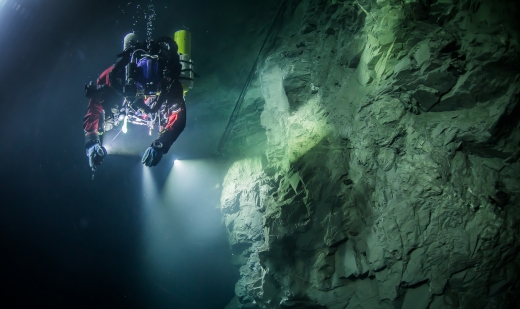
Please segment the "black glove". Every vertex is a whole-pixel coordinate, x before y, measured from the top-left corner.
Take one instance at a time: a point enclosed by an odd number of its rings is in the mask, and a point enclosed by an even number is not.
[[[107,152],[105,148],[98,143],[96,143],[89,147],[86,152],[89,159],[89,166],[94,170],[96,170],[98,166],[100,166],[102,163],[107,154]]]
[[[162,149],[162,143],[158,141],[154,141],[151,147],[147,148],[144,155],[143,154],[142,163],[146,166],[151,167],[155,166],[159,163],[162,158],[163,154]]]

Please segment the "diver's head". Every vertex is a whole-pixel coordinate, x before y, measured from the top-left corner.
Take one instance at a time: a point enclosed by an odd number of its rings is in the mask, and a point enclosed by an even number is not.
[[[138,37],[137,34],[136,34],[132,32],[132,33],[127,34],[124,38],[123,44],[123,50],[126,50],[129,46],[136,45],[138,41]]]

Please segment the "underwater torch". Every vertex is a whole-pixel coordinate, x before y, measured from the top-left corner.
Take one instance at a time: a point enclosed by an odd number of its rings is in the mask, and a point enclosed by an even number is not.
[[[128,119],[128,115],[125,115],[123,124],[122,131],[123,133],[127,133],[128,129],[127,127]]]

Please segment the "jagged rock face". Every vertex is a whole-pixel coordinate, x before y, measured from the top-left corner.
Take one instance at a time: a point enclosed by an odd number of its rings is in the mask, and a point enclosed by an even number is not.
[[[250,153],[259,155],[235,159],[224,180],[221,205],[236,263],[240,266],[241,279],[236,286],[236,297],[226,308],[322,308],[335,309],[404,308],[408,309],[467,308],[518,308],[520,288],[520,215],[519,108],[520,76],[517,12],[517,2],[450,0],[428,1],[357,1],[287,0],[270,51],[259,66],[259,79],[252,84],[241,116],[240,129],[235,129],[235,139],[228,142],[228,148],[250,146]]]

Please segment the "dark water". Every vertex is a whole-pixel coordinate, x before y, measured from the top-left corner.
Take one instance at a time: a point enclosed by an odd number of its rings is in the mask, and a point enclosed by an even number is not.
[[[216,142],[192,137],[205,135],[189,124],[195,112],[188,111],[188,127],[178,140],[177,154],[187,159],[173,165],[173,155],[166,157],[157,168],[145,171],[137,156],[109,156],[96,176],[95,181],[91,181],[83,144],[82,120],[87,102],[83,95],[83,84],[95,78],[115,60],[115,54],[120,51],[124,35],[132,29],[145,32],[145,21],[135,1],[0,0],[0,102],[1,106],[0,163],[1,186],[0,190],[0,276],[2,283],[0,306],[4,308],[52,307],[59,308],[223,308],[234,295],[234,284],[238,278],[238,271],[231,266],[227,238],[217,207],[220,195],[219,183],[226,166],[210,158]],[[218,10],[227,10],[232,2],[184,1],[175,6],[169,1],[155,1],[154,5],[157,15],[152,36],[170,35],[176,30],[188,27],[194,32],[194,59],[198,60],[201,75],[208,72],[211,59],[211,45],[221,39],[205,29],[217,29],[220,24]]]

